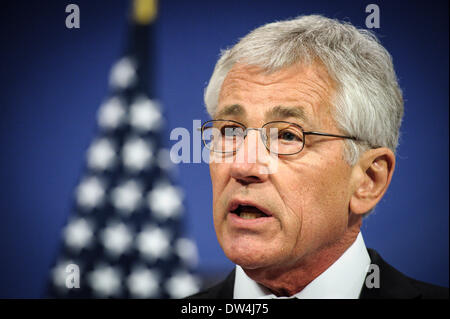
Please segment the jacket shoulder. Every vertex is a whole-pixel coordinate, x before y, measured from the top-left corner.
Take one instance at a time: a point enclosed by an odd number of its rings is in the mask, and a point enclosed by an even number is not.
[[[360,297],[362,299],[449,299],[449,289],[447,288],[427,283],[408,277],[393,267],[381,258],[381,257],[374,249],[368,249],[371,261],[371,264],[374,264],[378,266],[380,271],[380,279],[379,288],[369,288],[364,284]]]
[[[417,280],[407,277],[410,281],[412,285],[413,286],[420,291],[421,297],[424,299],[448,299],[449,297],[449,288],[431,284]]]

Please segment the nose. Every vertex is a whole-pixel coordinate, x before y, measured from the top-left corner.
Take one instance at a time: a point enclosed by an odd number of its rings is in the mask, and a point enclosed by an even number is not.
[[[232,178],[245,185],[252,183],[260,183],[266,181],[270,172],[269,167],[271,159],[270,155],[261,139],[261,136],[257,129],[248,130],[246,137],[236,152],[236,153],[231,164],[231,168],[230,173]]]

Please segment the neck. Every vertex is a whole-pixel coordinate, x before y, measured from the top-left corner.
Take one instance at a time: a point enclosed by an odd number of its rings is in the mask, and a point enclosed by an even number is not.
[[[275,268],[277,269],[244,269],[245,273],[251,278],[271,291],[275,296],[291,296],[299,292],[334,263],[354,242],[360,230],[361,223],[356,223],[351,227],[337,240],[306,256],[302,257],[300,261],[288,269]]]

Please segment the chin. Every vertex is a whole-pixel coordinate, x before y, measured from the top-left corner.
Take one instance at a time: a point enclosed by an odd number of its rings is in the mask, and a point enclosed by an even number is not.
[[[229,245],[222,246],[225,254],[232,262],[246,269],[255,269],[270,266],[274,261],[277,257],[272,255],[274,251],[273,249],[267,247],[267,245],[257,245],[249,243],[238,243],[234,242],[233,244]]]

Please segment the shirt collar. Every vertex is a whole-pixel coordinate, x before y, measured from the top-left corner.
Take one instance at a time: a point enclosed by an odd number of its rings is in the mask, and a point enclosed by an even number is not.
[[[277,297],[266,288],[248,277],[244,271],[240,266],[236,265],[236,274],[234,288],[234,299],[259,299],[257,298],[269,299],[273,298],[280,299],[292,298],[307,299],[358,299],[366,276],[367,269],[370,264],[370,259],[361,233],[359,233],[355,241],[333,264],[298,293],[290,297]]]

